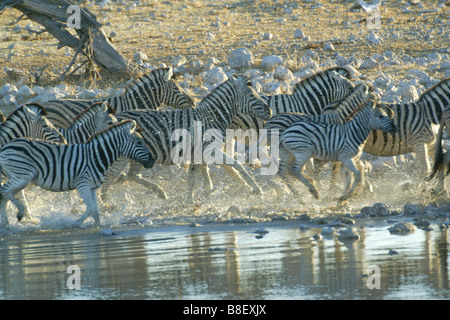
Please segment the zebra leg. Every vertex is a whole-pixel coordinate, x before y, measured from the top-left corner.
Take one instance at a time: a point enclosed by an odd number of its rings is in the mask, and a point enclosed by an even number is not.
[[[196,183],[196,172],[201,165],[197,164],[190,164],[189,167],[189,171],[188,178],[189,186],[188,197],[187,201],[190,203],[193,203],[194,194],[194,190]]]
[[[24,191],[24,188],[19,194],[18,196],[20,201],[23,203],[24,209],[24,218],[29,218],[31,216],[29,206],[26,199]]]
[[[244,179],[251,188],[253,193],[262,194],[263,194],[263,192],[261,188],[256,182],[248,173],[245,169],[240,163],[230,156],[222,152],[224,162],[222,163],[225,165],[229,165],[235,169],[240,172],[240,173],[244,178]]]
[[[352,159],[348,159],[342,162],[354,175],[354,180],[352,185],[349,191],[345,194],[339,198],[339,202],[345,201],[353,195],[355,191],[356,186],[360,184],[361,180],[361,172],[360,172],[355,164],[355,161]]]
[[[278,166],[278,174],[290,190],[293,195],[298,197],[300,196],[297,190],[294,186],[290,175],[291,173],[291,168],[287,167],[291,165],[295,158],[294,157],[291,153],[287,152],[284,148],[280,148],[280,155],[279,153],[280,158]]]
[[[204,181],[207,186],[207,187],[210,192],[213,188],[213,185],[210,174],[209,166],[207,165],[202,165],[201,168],[202,173]]]
[[[142,178],[142,175],[139,173],[142,171],[142,167],[139,163],[132,161],[130,163],[130,168],[128,173],[128,177],[135,182],[144,186],[150,189],[157,194],[160,198],[164,199],[168,199],[168,197],[164,190],[156,184],[149,181],[149,180]]]
[[[319,199],[319,194],[317,188],[316,188],[314,180],[308,176],[304,174],[304,167],[307,162],[308,162],[312,155],[310,151],[306,153],[296,153],[294,154],[295,158],[294,162],[292,166],[292,173],[298,177],[302,183],[306,185],[313,196],[317,199]]]
[[[25,179],[25,177],[20,179],[16,179],[10,178],[10,180],[0,188],[0,192],[5,200],[3,205],[5,206],[5,216],[2,211],[3,219],[6,215],[6,205],[7,201],[11,201],[16,207],[18,209],[17,216],[18,221],[21,221],[25,214],[25,207],[23,203],[19,200],[15,198],[16,194],[24,189],[31,181],[31,179]],[[7,217],[6,222],[7,224]],[[3,207],[2,210],[3,212]]]
[[[96,196],[96,192],[97,188],[91,188],[88,186],[82,186],[77,188],[78,191],[86,206],[86,210],[84,214],[80,218],[75,221],[75,226],[80,226],[85,220],[87,218],[92,215],[95,221],[97,227],[100,227],[99,211]]]

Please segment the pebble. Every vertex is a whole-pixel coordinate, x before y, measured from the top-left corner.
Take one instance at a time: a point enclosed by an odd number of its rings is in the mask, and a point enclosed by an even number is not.
[[[334,51],[335,49],[332,43],[326,43],[323,48],[324,51]]]
[[[249,49],[245,48],[239,48],[230,52],[228,56],[228,64],[230,68],[235,69],[246,68],[250,68],[253,66],[254,62],[254,58],[253,54]]]
[[[284,61],[282,57],[281,56],[273,55],[268,55],[270,56],[266,56],[262,59],[261,66],[262,68],[269,69],[273,69],[276,67],[284,64]]]
[[[399,253],[400,252],[390,249],[388,253],[390,255],[395,255]]]
[[[404,223],[398,223],[392,227],[388,228],[391,234],[408,234],[416,231],[417,229],[417,227],[411,223],[407,222],[402,222]]]
[[[341,230],[339,235],[337,239],[343,242],[344,241],[357,241],[360,239],[360,235],[359,234],[355,228],[348,228],[344,230]]]
[[[317,234],[317,233],[312,237],[317,241],[321,241],[323,238],[321,234]]]
[[[216,67],[211,70],[208,71],[203,74],[203,80],[209,84],[211,85],[215,84],[219,84],[224,82],[229,79],[228,78],[228,77],[225,73],[221,67]]]
[[[148,57],[145,53],[141,52],[138,52],[134,54],[133,59],[135,62],[147,60],[148,58]]]
[[[305,36],[304,32],[300,29],[296,29],[294,32],[294,39],[304,39],[305,37]]]

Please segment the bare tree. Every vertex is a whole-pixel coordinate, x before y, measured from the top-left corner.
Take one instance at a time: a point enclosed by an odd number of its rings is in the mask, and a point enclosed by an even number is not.
[[[88,62],[110,71],[133,72],[138,66],[130,62],[116,50],[104,32],[101,25],[90,11],[78,5],[75,1],[69,0],[4,0],[0,2],[0,14],[5,10],[9,8],[15,8],[23,13],[16,21],[26,18],[36,22],[45,27],[44,31],[48,32],[60,42],[60,47],[68,46],[75,50],[74,56],[63,76],[70,70],[79,54],[84,56],[88,59],[77,67],[72,73]]]

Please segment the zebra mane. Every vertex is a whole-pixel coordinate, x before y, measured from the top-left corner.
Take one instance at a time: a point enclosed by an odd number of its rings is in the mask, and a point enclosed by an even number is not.
[[[428,95],[432,92],[433,92],[437,89],[441,88],[442,86],[442,90],[446,91],[446,88],[443,87],[447,86],[447,89],[450,89],[450,77],[446,77],[448,78],[445,78],[439,82],[432,86],[422,93],[422,95],[420,96],[418,101],[421,101]],[[448,91],[447,94],[450,95],[450,91]]]
[[[108,108],[108,113],[114,115],[116,112],[109,103],[105,101],[100,101],[102,102],[97,102],[92,105],[84,110],[76,116],[73,120],[72,124],[74,124],[78,122],[82,122],[89,118],[98,113],[98,112],[97,108],[101,107],[105,102]]]
[[[25,109],[23,108],[26,107],[34,106],[38,108],[41,115],[47,115],[47,111],[46,110],[42,105],[35,103],[28,103],[30,104],[26,104],[22,105],[16,109],[5,118],[3,122],[5,122],[17,115],[17,113],[21,112]]]
[[[144,74],[138,78],[133,80],[125,87],[124,92],[130,91],[134,91],[136,86],[142,86],[142,84],[146,82],[147,79],[152,79],[162,77],[167,73],[169,72],[171,68],[167,67],[165,68],[158,68]]]
[[[295,85],[293,89],[294,93],[299,90],[300,90],[306,86],[308,86],[310,82],[314,82],[319,78],[325,75],[326,74],[334,71],[335,72],[342,76],[349,81],[351,80],[352,76],[349,70],[344,67],[334,67],[319,71],[314,74],[310,76],[306,77],[297,83]]]
[[[90,141],[106,132],[113,130],[117,127],[123,126],[124,125],[128,123],[134,122],[136,125],[137,127],[137,122],[133,120],[129,119],[127,119],[111,124],[111,125],[103,130],[97,132],[91,135],[85,142],[86,143],[90,142]]]

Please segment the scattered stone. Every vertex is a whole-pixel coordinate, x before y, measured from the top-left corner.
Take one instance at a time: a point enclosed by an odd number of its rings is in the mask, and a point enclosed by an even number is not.
[[[253,66],[254,62],[254,57],[251,51],[246,48],[239,48],[230,52],[228,56],[228,64],[230,68],[235,69],[246,68],[250,68]]]
[[[402,222],[404,223],[398,223],[392,227],[388,228],[391,234],[406,234],[414,232],[417,230],[417,227],[411,223],[407,222]]]
[[[286,81],[293,81],[294,79],[294,77],[291,71],[288,69],[281,66],[277,66],[274,72],[274,78],[279,80]]]
[[[203,74],[203,80],[208,83],[212,85],[215,84],[219,84],[224,82],[228,80],[228,76],[225,73],[221,67],[216,67],[208,71]]]
[[[105,228],[107,229],[102,229],[100,232],[101,235],[108,236],[117,235],[118,233],[109,228]]]
[[[182,55],[176,55],[172,60],[172,66],[176,68],[177,68],[186,63],[187,62],[186,58]]]
[[[343,241],[341,242],[348,241],[357,241],[360,239],[360,235],[359,234],[355,228],[348,228],[344,230],[341,230],[338,240]]]
[[[264,229],[258,229],[255,231],[253,232],[256,233],[260,235],[265,235],[270,232]]]
[[[0,90],[0,96],[5,96],[7,94],[16,94],[18,91],[17,87],[8,83],[7,82]]]
[[[414,225],[417,227],[422,229],[423,228],[429,228],[431,223],[430,222],[430,221],[422,219],[419,220],[414,222]]]
[[[317,234],[317,233],[312,237],[317,241],[321,241],[323,238],[321,234]]]
[[[133,59],[136,62],[143,61],[148,59],[148,56],[144,53],[142,52],[138,52],[134,54]]]
[[[335,49],[332,43],[326,43],[323,48],[324,51],[334,51]]]
[[[361,213],[363,216],[378,217],[383,217],[388,216],[390,215],[390,211],[387,208],[383,203],[376,203],[371,207],[364,207],[361,209]]]
[[[24,85],[17,91],[16,96],[25,97],[27,97],[33,95],[34,93],[32,89],[25,85]]]
[[[412,215],[419,214],[421,211],[420,206],[416,204],[405,204],[403,210],[403,214],[406,215]]]
[[[323,236],[333,236],[335,233],[335,229],[332,227],[324,227],[323,229],[322,227],[321,234]]]
[[[300,230],[303,231],[310,229],[310,226],[309,226],[305,224],[301,224],[299,227]]]
[[[355,220],[354,220],[350,218],[345,217],[341,217],[340,216],[339,221],[345,224],[346,225],[355,225]]]
[[[311,216],[307,213],[305,213],[301,215],[296,219],[300,220],[305,221],[310,221],[312,220]]]
[[[369,36],[366,38],[369,44],[377,45],[384,41],[383,40],[379,35],[374,32],[371,32]]]
[[[360,66],[361,69],[372,69],[377,67],[378,66],[378,62],[372,58],[369,58],[369,59],[363,62]]]
[[[284,64],[284,61],[282,57],[281,56],[273,55],[268,55],[270,56],[266,56],[262,59],[261,66],[263,68],[268,69],[272,69],[276,67]]]
[[[440,224],[439,226],[440,230],[444,231],[445,230],[449,229],[450,226],[445,224]]]
[[[300,29],[296,29],[294,32],[294,39],[303,39],[305,36],[304,32]]]
[[[390,255],[395,255],[399,253],[400,252],[390,249],[388,253]]]
[[[234,214],[240,214],[240,209],[236,206],[233,205],[229,207],[227,211],[228,212]]]

